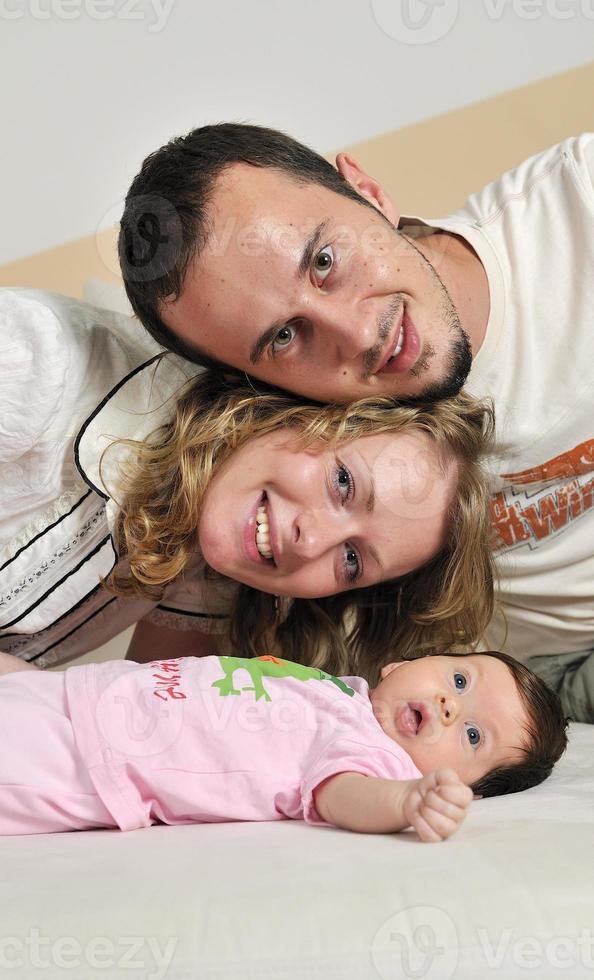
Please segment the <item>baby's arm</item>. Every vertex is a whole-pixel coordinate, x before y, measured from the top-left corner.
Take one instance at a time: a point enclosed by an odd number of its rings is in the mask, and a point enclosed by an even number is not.
[[[452,769],[440,768],[419,779],[399,781],[346,772],[331,777],[314,790],[314,801],[319,814],[325,821],[343,829],[369,833],[391,833],[413,826],[422,841],[438,841],[451,836],[465,817],[473,795],[472,790],[464,784]]]
[[[4,652],[0,652],[0,676],[6,674],[18,671],[27,670],[37,670],[41,669],[35,665],[13,655]]]

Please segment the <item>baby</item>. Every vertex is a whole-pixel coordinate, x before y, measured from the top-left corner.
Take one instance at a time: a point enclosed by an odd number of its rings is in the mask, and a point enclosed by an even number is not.
[[[516,792],[544,781],[567,745],[566,726],[558,696],[522,664],[503,654],[493,653],[431,655],[382,667],[380,684],[372,690],[361,677],[341,677],[270,656],[250,660],[220,656],[172,658],[143,664],[121,660],[73,667],[49,674],[4,653],[0,656],[0,835],[41,833],[98,828],[138,829],[155,823],[178,824],[240,820],[304,819],[308,823],[371,833],[390,833],[412,826],[423,842],[447,839],[463,821],[473,797]]]

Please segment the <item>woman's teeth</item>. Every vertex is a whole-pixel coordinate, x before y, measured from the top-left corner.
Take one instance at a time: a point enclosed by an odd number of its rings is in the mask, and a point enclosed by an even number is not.
[[[256,534],[255,538],[258,551],[263,557],[269,559],[273,557],[270,545],[270,532],[267,512],[265,503],[258,508],[256,516]]]
[[[388,363],[401,352],[403,344],[404,336],[404,330],[403,325],[399,333],[397,344],[393,352],[389,358],[387,363]]]

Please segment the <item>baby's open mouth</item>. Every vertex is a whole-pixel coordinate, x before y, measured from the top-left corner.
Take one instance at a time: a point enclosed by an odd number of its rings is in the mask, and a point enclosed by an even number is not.
[[[423,723],[423,715],[422,711],[414,707],[408,702],[399,712],[397,724],[400,729],[404,734],[413,735],[417,735]]]

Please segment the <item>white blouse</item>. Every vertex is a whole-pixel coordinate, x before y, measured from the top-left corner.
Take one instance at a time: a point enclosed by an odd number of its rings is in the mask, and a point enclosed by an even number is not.
[[[224,629],[234,585],[227,580],[205,580],[198,555],[191,573],[167,587],[161,602],[112,596],[101,584],[100,577],[107,577],[119,559],[112,538],[117,509],[118,471],[127,450],[117,445],[100,460],[105,448],[119,438],[143,439],[170,415],[173,396],[200,368],[172,354],[160,358],[162,350],[135,319],[94,307],[80,301],[39,290],[0,289],[0,342],[2,352],[0,382],[0,648],[44,667],[65,662],[97,647],[142,618],[176,628],[218,633]]]

